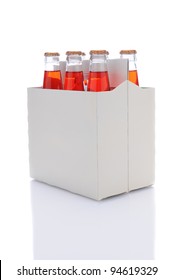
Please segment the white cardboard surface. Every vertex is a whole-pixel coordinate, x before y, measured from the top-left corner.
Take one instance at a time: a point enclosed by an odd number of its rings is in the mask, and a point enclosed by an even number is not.
[[[131,190],[150,185],[154,184],[155,172],[155,109],[155,102],[154,89],[148,88],[140,88],[129,82],[128,89],[129,92],[128,97],[129,111],[128,122],[129,130],[128,128],[129,148],[129,190]]]
[[[98,103],[97,104],[97,110],[98,118],[97,116],[98,128],[98,179],[99,193],[98,197],[103,198],[112,195],[117,194],[128,191],[127,184],[128,186],[128,155],[127,150],[128,146],[127,129],[127,82],[124,82],[113,91],[115,92],[103,93],[97,94]]]
[[[94,199],[99,200],[107,197],[150,185],[154,183],[154,89],[148,88],[142,89],[126,80],[112,91],[106,92],[86,92],[55,90],[47,90],[40,88],[28,88],[28,112],[29,134],[30,172],[32,178]],[[127,62],[122,62],[124,63],[119,74],[119,82],[127,78]],[[117,64],[121,63],[119,59]]]

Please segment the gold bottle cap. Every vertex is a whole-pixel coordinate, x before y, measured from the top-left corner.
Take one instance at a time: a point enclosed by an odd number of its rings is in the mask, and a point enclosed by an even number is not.
[[[105,50],[91,50],[89,54],[91,55],[94,54],[104,54],[109,55],[109,52]]]
[[[61,55],[57,52],[46,52],[45,51],[44,56],[48,57],[49,56],[59,56]]]
[[[135,50],[122,50],[121,49],[120,54],[136,54],[138,52]]]
[[[84,52],[78,51],[68,51],[67,50],[66,55],[80,55],[84,56],[86,54]]]

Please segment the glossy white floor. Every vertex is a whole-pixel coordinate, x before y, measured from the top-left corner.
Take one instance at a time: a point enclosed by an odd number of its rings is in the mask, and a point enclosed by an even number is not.
[[[155,234],[155,192],[153,188],[148,189],[108,199],[98,202],[72,194],[62,190],[54,188],[49,188],[44,184],[32,181],[30,186],[31,188],[31,196],[33,227],[33,248],[34,258],[39,259],[154,259]]]

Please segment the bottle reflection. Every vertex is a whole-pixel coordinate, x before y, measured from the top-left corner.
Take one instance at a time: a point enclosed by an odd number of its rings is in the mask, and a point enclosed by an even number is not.
[[[94,259],[98,260],[105,259],[127,259],[131,260],[136,259],[140,260],[145,259],[154,259],[155,220],[154,190],[152,187],[134,191],[130,193],[117,196],[100,201],[96,201],[77,195],[68,192],[33,180],[31,183],[31,192],[33,224],[34,259],[62,259]]]

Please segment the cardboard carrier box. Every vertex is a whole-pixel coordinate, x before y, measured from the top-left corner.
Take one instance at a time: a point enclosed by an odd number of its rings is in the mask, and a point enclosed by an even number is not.
[[[144,187],[154,184],[155,168],[155,92],[154,88],[141,88],[132,83],[127,80],[128,70],[128,61],[124,59],[113,59],[108,61],[108,66],[110,82],[110,87],[116,87],[112,91],[102,92],[88,92],[57,90],[53,90],[38,88],[28,88],[28,116],[29,148],[30,176],[39,181],[97,200]],[[84,61],[83,67],[86,76],[88,72],[88,61]],[[61,66],[63,77],[65,70],[65,62],[61,62]]]

